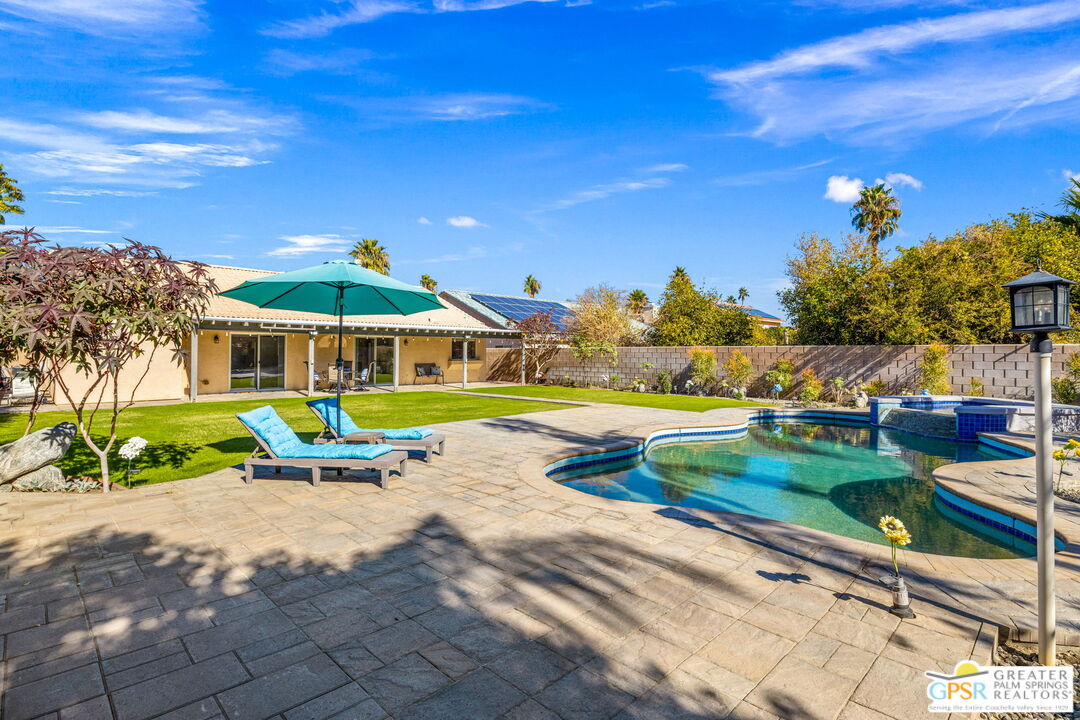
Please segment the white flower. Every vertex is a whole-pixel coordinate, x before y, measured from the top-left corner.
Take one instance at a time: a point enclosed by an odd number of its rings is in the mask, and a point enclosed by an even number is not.
[[[133,460],[139,456],[148,444],[147,440],[141,437],[136,436],[131,438],[120,448],[118,452],[121,457],[127,460]]]

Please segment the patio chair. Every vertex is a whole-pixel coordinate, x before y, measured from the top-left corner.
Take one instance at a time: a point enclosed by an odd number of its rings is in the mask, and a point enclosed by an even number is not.
[[[365,366],[354,379],[354,383],[352,387],[353,390],[364,392],[368,391],[368,387],[370,375],[370,368]]]
[[[244,462],[245,484],[253,483],[255,466],[273,466],[278,473],[282,467],[310,468],[312,485],[319,486],[322,468],[335,468],[340,476],[344,469],[354,470],[371,469],[380,471],[379,487],[387,487],[390,470],[396,468],[400,476],[404,477],[408,453],[385,444],[374,444],[363,446],[339,444],[311,444],[302,442],[270,405],[237,414],[237,418],[256,440],[259,446]]]
[[[381,429],[360,429],[346,411],[341,411],[341,423],[340,432],[336,430],[338,405],[336,398],[330,397],[307,401],[307,405],[323,424],[327,442],[344,443],[387,443],[396,449],[424,451],[426,462],[430,462],[434,450],[440,455],[444,455],[445,435],[425,428]]]
[[[429,377],[433,378],[433,384],[438,383],[445,384],[443,378],[443,372],[441,367],[434,363],[414,363],[416,378],[415,384],[419,383],[420,379],[425,377]]]

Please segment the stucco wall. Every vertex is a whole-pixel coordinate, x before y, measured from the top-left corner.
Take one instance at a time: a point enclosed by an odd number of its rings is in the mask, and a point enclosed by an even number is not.
[[[811,368],[823,380],[841,376],[849,382],[880,379],[886,383],[889,392],[918,391],[919,368],[925,346],[778,346],[712,347],[721,366],[733,350],[741,350],[750,360],[754,369],[753,391],[764,392],[764,374],[780,359],[788,359],[795,365],[796,377],[803,368]],[[991,397],[1030,398],[1032,393],[1033,371],[1028,345],[958,345],[952,347],[949,359],[949,380],[953,393],[969,393],[973,378],[983,381],[986,395]],[[577,360],[568,350],[560,351],[546,373],[556,383],[567,375],[577,384],[602,385],[601,376],[619,375],[624,384],[647,372],[641,368],[643,362],[653,363],[656,369],[648,371],[651,379],[660,368],[670,369],[680,383],[689,376],[689,351],[694,348],[678,347],[634,347],[619,349],[617,362],[613,365],[607,357],[596,357],[586,361]],[[1053,371],[1055,376],[1062,373],[1066,357],[1080,350],[1080,345],[1055,345]]]
[[[125,401],[133,397],[135,401],[169,400],[183,397],[187,387],[187,363],[178,364],[174,361],[172,349],[159,348],[152,353],[152,346],[147,345],[142,356],[136,358],[119,373],[119,392],[121,400]],[[60,375],[74,396],[79,397],[89,388],[95,378],[81,374],[73,368],[68,368]],[[68,404],[58,387],[50,391],[54,401],[60,404]],[[112,385],[110,381],[104,384],[106,401],[112,396]]]

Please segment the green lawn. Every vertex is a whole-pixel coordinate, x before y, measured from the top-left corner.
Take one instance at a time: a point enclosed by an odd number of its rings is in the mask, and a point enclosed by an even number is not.
[[[283,398],[276,400],[243,400],[130,408],[120,416],[118,439],[110,464],[114,481],[121,480],[127,463],[114,453],[127,438],[140,435],[150,443],[135,465],[144,469],[136,478],[136,484],[149,484],[197,476],[240,463],[255,447],[255,442],[233,415],[270,403],[304,440],[311,440],[322,428],[304,403],[305,398]],[[363,427],[403,427],[560,409],[567,406],[546,403],[429,392],[351,394],[343,398],[343,407]],[[97,457],[79,439],[59,465],[66,475],[100,476]],[[21,436],[26,420],[25,414],[0,414],[0,445],[9,442]],[[40,415],[34,429],[48,427],[73,418],[69,412],[49,412]],[[106,424],[107,417],[98,421]]]
[[[702,412],[718,408],[762,406],[762,403],[721,398],[674,395],[667,395],[598,389],[540,385],[504,386],[474,390],[476,392],[560,400],[602,403]]]

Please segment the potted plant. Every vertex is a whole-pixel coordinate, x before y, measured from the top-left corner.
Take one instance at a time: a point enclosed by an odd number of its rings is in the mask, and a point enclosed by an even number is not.
[[[898,566],[897,557],[897,548],[909,545],[912,539],[903,522],[897,518],[887,515],[880,518],[879,523],[879,528],[888,540],[891,548],[891,556],[894,574],[881,577],[880,582],[892,591],[892,606],[889,612],[902,618],[913,618],[914,614],[910,608],[910,603],[908,591]]]

